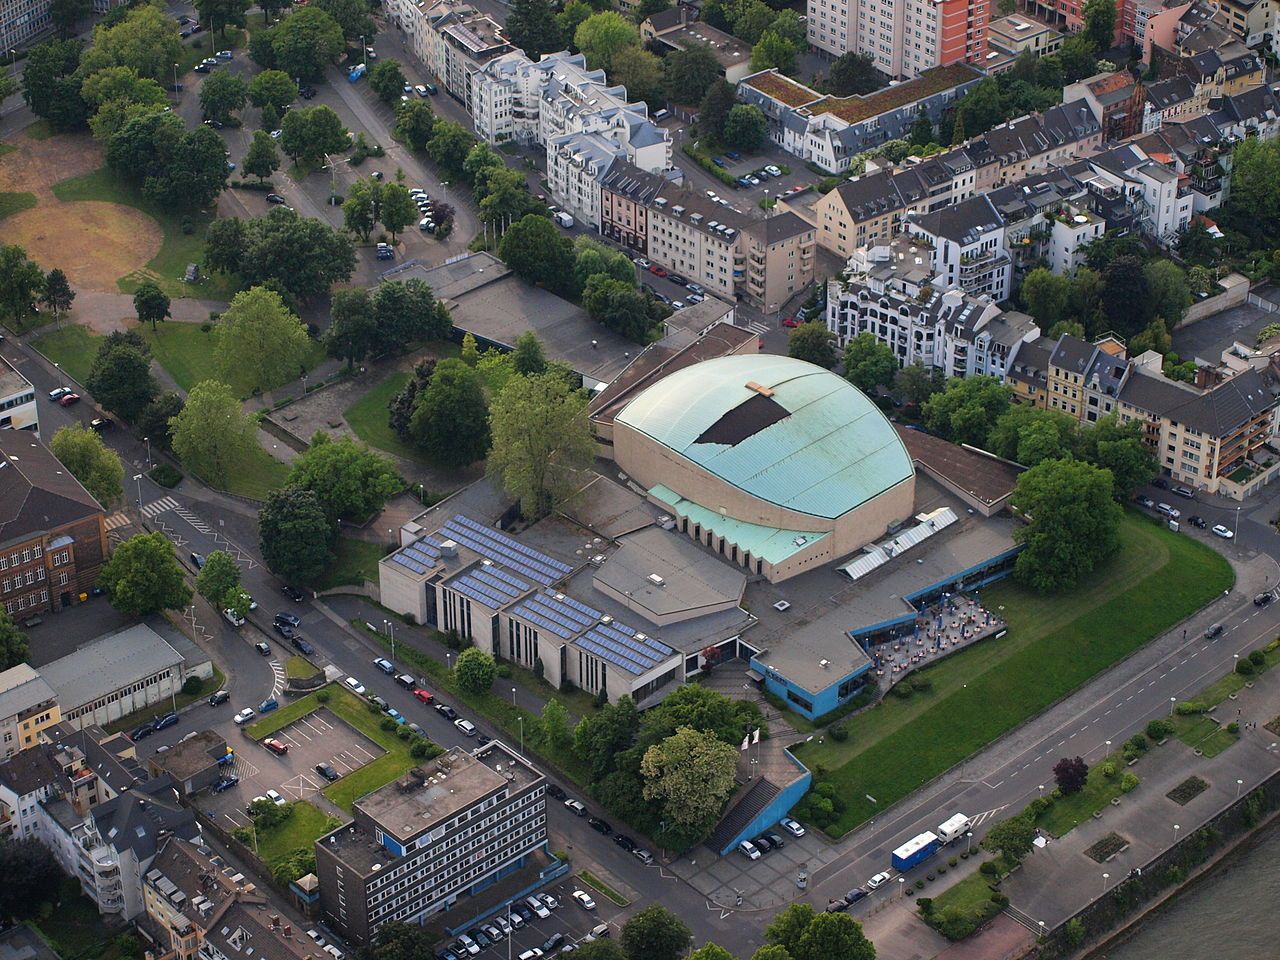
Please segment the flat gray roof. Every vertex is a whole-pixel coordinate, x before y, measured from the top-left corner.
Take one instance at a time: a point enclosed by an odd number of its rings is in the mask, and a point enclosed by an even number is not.
[[[0,718],[10,717],[37,704],[55,699],[54,691],[43,677],[28,664],[24,663],[0,673]]]
[[[599,474],[595,474],[584,486],[559,506],[560,512],[585,528],[610,539],[616,538],[653,524],[661,513],[659,509],[634,491]]]
[[[760,659],[803,688],[817,693],[868,660],[847,634],[910,615],[913,609],[904,598],[1014,548],[1012,534],[1017,522],[1006,516],[985,517],[968,513],[960,501],[924,475],[917,475],[915,512],[926,512],[948,505],[961,519],[854,583],[836,568],[849,557],[776,585],[763,580],[748,585],[746,606],[761,620],[757,629],[742,638],[751,646],[764,651]],[[772,605],[782,599],[791,604],[789,609],[777,612]],[[824,670],[818,662],[826,658],[832,665]]]
[[[31,383],[6,360],[0,357],[0,398],[8,397],[32,389]]]
[[[150,627],[144,624],[138,624],[105,636],[81,647],[74,653],[45,665],[40,673],[56,693],[63,711],[69,711],[164,670],[181,666],[183,657]]]
[[[620,546],[595,573],[595,582],[628,598],[630,604],[656,623],[671,617],[689,618],[713,611],[728,603],[736,605],[740,602],[747,577],[742,568],[733,566],[701,549],[684,535],[652,526],[628,535],[620,541]],[[651,577],[660,577],[662,582],[657,584]]]

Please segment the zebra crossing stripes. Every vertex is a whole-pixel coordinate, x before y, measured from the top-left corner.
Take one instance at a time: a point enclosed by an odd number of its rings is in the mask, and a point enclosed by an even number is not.
[[[117,511],[105,519],[104,524],[107,531],[111,531],[127,525],[131,522],[127,516],[121,512]]]
[[[212,536],[214,532],[199,516],[184,508],[175,505],[174,510],[179,516],[185,520],[198,531],[207,536]]]
[[[147,504],[141,509],[141,513],[148,518],[154,518],[159,514],[179,507],[179,503],[171,495]]]
[[[770,332],[768,327],[761,323],[756,321],[751,321],[746,324],[747,329],[752,332],[762,336],[767,334]]]

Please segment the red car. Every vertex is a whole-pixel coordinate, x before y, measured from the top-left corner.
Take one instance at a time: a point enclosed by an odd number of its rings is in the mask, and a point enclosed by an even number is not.
[[[794,317],[787,317],[782,320],[782,326],[789,328],[794,328],[801,325],[801,321]]]
[[[283,755],[287,753],[289,749],[288,745],[275,738],[267,737],[262,742],[263,746],[272,752],[278,755]]]
[[[413,692],[413,696],[423,704],[430,704],[433,700],[433,694],[424,689],[415,689]]]
[[[79,402],[81,399],[80,395],[73,392],[72,393],[68,393],[59,398],[57,402],[62,406],[67,407]]]
[[[657,265],[651,265],[648,269],[653,275],[664,278],[668,276],[668,270]]]

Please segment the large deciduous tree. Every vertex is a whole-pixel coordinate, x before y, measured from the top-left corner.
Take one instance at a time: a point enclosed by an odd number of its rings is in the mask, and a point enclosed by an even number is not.
[[[1037,832],[1033,818],[1025,812],[994,825],[980,843],[986,849],[995,851],[1011,862],[1017,862],[1031,852]]]
[[[338,25],[347,39],[356,40],[362,36],[367,40],[372,40],[376,28],[371,16],[367,0],[313,0],[314,7],[327,13]]]
[[[1113,496],[1119,503],[1127,502],[1139,488],[1152,480],[1160,469],[1155,452],[1144,440],[1142,423],[1136,420],[1120,424],[1117,415],[1112,413],[1081,433],[1081,456],[1095,465],[1110,471],[1113,479]]]
[[[241,571],[234,557],[225,550],[213,550],[206,557],[204,566],[200,568],[196,578],[196,589],[203,597],[216,606],[221,605],[231,591],[241,584]]]
[[[55,131],[64,131],[83,127],[91,111],[81,96],[82,75],[77,75],[82,48],[80,41],[69,39],[48,41],[31,48],[28,52],[21,82],[24,98],[34,115],[47,119]]]
[[[78,423],[60,428],[52,437],[50,448],[54,455],[81,484],[104,506],[111,504],[121,496],[123,487],[123,467],[119,456],[112,450],[106,447],[97,433]]]
[[[205,118],[224,122],[231,119],[232,115],[244,107],[248,99],[248,86],[243,78],[224,69],[212,71],[201,84],[200,101]]]
[[[410,422],[410,430],[417,443],[433,461],[449,467],[461,467],[483,458],[490,448],[489,410],[480,380],[474,369],[460,360],[450,358],[437,364],[427,388],[419,393]]]
[[[346,435],[335,439],[323,432],[317,432],[312,438],[310,447],[295,459],[288,481],[291,486],[314,491],[331,525],[343,519],[361,521],[380,510],[387,500],[404,486],[391,460]]]
[[[254,132],[250,145],[245,155],[242,165],[244,173],[257,177],[260,183],[264,183],[279,167],[280,161],[278,149],[274,140],[265,131],[259,130]]]
[[[1053,766],[1053,772],[1058,788],[1065,795],[1081,792],[1087,782],[1089,768],[1087,763],[1079,755],[1073,758],[1067,757],[1062,758]]]
[[[99,349],[85,383],[96,399],[103,407],[127,421],[135,422],[139,415],[158,395],[159,387],[150,371],[150,356],[128,343],[104,343]]]
[[[873,393],[877,387],[887,387],[891,385],[898,370],[898,360],[892,349],[877,339],[873,333],[863,332],[850,339],[844,354],[844,375],[848,381],[867,393]]]
[[[587,468],[594,458],[595,444],[586,410],[586,396],[580,391],[574,390],[554,371],[535,376],[513,378],[492,403],[490,418],[493,445],[489,457],[489,465],[500,478],[508,494],[519,499],[523,515],[530,519],[541,516],[575,489],[579,472]]]
[[[1035,589],[1046,592],[1070,588],[1119,548],[1118,530],[1123,514],[1113,498],[1113,479],[1110,471],[1081,461],[1062,459],[1045,461],[1019,475],[1011,500],[1029,523],[1014,530],[1014,540],[1024,546],[1015,564],[1015,576]]]
[[[331,356],[347,362],[348,370],[352,370],[356,362],[362,361],[377,344],[377,330],[374,319],[372,300],[366,288],[350,288],[335,291],[331,303],[331,321],[324,338],[325,345]]]
[[[875,91],[881,84],[881,78],[874,65],[874,60],[870,55],[854,52],[847,52],[833,61],[828,72],[828,88],[838,96],[864,95]],[[932,125],[930,124],[930,137],[923,142],[927,144],[932,138]]]
[[[766,128],[766,120],[759,107],[749,104],[736,104],[727,113],[720,134],[721,138],[726,145],[746,151],[753,151],[759,148],[764,139]]]
[[[294,79],[282,70],[268,69],[254,76],[248,86],[248,96],[251,103],[258,108],[274,107],[277,111],[281,111],[298,97],[298,86]]]
[[[498,248],[499,254],[516,275],[530,283],[540,285],[552,291],[562,291],[573,278],[574,260],[572,244],[558,232],[554,224],[546,217],[532,214],[524,217],[511,226],[503,236]]]
[[[279,294],[265,287],[259,286],[236,294],[218,324],[214,359],[216,367],[224,382],[242,395],[273,389],[299,376],[304,370],[311,343],[306,329],[298,318],[288,310]]]
[[[622,949],[630,960],[678,960],[685,955],[692,939],[691,932],[679,917],[661,905],[654,904],[641,910],[630,918],[623,926],[620,938]]]
[[[489,692],[496,677],[496,665],[492,656],[476,647],[469,647],[459,654],[454,670],[457,683],[463,691],[475,696],[481,696]]]
[[[1084,27],[1082,33],[1093,45],[1097,53],[1104,53],[1112,47],[1115,41],[1115,29],[1117,18],[1116,0],[1086,0],[1083,6]]]
[[[314,491],[287,486],[271,492],[259,513],[259,543],[263,558],[270,570],[283,579],[307,584],[312,583],[323,574],[331,558],[331,546],[335,531]]]
[[[232,468],[248,459],[256,443],[256,426],[252,419],[241,410],[240,403],[227,384],[214,380],[205,380],[196,384],[189,392],[182,410],[171,422],[171,445],[174,453],[186,468],[214,486],[225,487]]]
[[[45,277],[38,264],[28,258],[25,249],[17,245],[0,246],[0,315],[19,327],[30,314],[32,305],[44,287]]]
[[[954,442],[982,446],[996,420],[1009,408],[1011,389],[995,377],[979,376],[949,380],[945,389],[929,398],[922,410],[925,424],[929,431]]]
[[[723,71],[710,47],[705,44],[697,43],[668,54],[664,63],[664,91],[668,99],[677,104],[692,105],[699,104],[714,84],[723,81]]]
[[[165,391],[150,402],[140,413],[134,423],[137,434],[159,449],[166,450],[171,449],[171,422],[182,410],[184,406],[183,397],[174,391]]]
[[[345,47],[342,27],[327,13],[314,4],[291,14],[272,30],[272,51],[274,55],[274,66],[288,75],[306,81],[320,81],[326,66],[336,61]]]
[[[180,610],[190,603],[192,592],[176,559],[173,544],[161,531],[134,535],[116,548],[99,573],[99,584],[105,589],[112,606],[124,613],[138,617],[148,616],[165,609]]]
[[[370,88],[379,99],[389,106],[393,106],[399,102],[406,82],[405,77],[398,61],[391,59],[378,61],[369,72],[368,77]]]
[[[356,264],[354,248],[348,237],[319,220],[299,217],[294,211],[277,207],[264,217],[242,222],[239,228],[231,227],[209,237],[207,257],[215,252],[214,241],[216,236],[216,256],[220,269],[239,274],[247,284],[265,284],[275,280],[283,290],[302,301],[327,293],[331,284],[349,280]],[[210,226],[211,234],[214,228],[230,221],[217,220]]]
[[[609,10],[592,15],[578,26],[574,33],[574,42],[578,50],[586,56],[588,68],[610,71],[616,54],[626,47],[639,45],[640,41],[638,30],[635,25],[616,12]]]
[[[32,837],[14,837],[0,844],[0,875],[12,878],[20,878],[20,882],[10,882],[0,885],[0,918],[7,920],[22,920],[40,916],[47,906],[56,907],[64,877],[52,852],[42,841]]]
[[[559,24],[548,0],[514,0],[506,21],[505,32],[512,44],[523,51],[532,61],[537,62],[544,54],[554,52],[563,48],[564,38]]]
[[[0,670],[7,670],[22,663],[27,662],[29,655],[29,645],[27,636],[4,610],[0,608]]]
[[[147,280],[141,283],[133,298],[133,302],[136,316],[141,323],[151,323],[154,333],[158,323],[171,316],[171,300],[153,281]]]
[[[788,355],[793,358],[802,360],[829,369],[836,365],[835,336],[820,322],[807,322],[791,329],[788,339]]]
[[[681,845],[691,843],[706,835],[717,822],[724,804],[734,790],[737,753],[734,747],[720,740],[713,734],[686,727],[679,727],[673,735],[647,749],[639,767],[644,780],[643,793],[645,799],[660,805],[668,830]]]

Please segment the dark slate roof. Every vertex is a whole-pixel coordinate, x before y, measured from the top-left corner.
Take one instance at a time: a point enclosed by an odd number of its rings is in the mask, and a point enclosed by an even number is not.
[[[745,231],[762,243],[766,247],[804,234],[814,232],[816,228],[789,210],[752,224]]]
[[[0,545],[63,526],[101,513],[102,507],[41,442],[29,431],[0,431]]]
[[[0,783],[21,797],[54,784],[69,787],[69,780],[57,758],[60,752],[59,748],[46,744],[38,744],[17,753],[0,764]]]
[[[1043,386],[1047,381],[1047,372],[1054,342],[1042,337],[1035,341],[1025,341],[1018,344],[1009,364],[1007,376],[1011,379],[1035,386]]]
[[[193,812],[179,804],[169,776],[161,777],[135,784],[131,789],[95,807],[91,812],[96,826],[104,841],[118,850],[131,849],[139,861],[145,861],[154,856],[163,831],[189,840],[198,837],[200,832]]]
[[[914,221],[930,235],[943,237],[963,245],[974,241],[980,234],[1003,225],[1003,221],[986,195],[983,194],[920,216]]]
[[[1184,76],[1176,76],[1169,79],[1155,82],[1146,86],[1146,97],[1155,109],[1162,110],[1184,102],[1192,98],[1195,93],[1195,88],[1190,79]]]
[[[903,201],[897,188],[898,178],[885,171],[878,171],[855,179],[842,182],[836,189],[839,196],[855,222],[873,218],[903,207]]]
[[[641,204],[646,204],[666,186],[667,182],[662,176],[645,171],[621,158],[615,158],[601,180],[601,188],[622,196]]]
[[[1062,335],[1052,350],[1050,358],[1050,364],[1083,376],[1096,349],[1094,345],[1078,338],[1068,335]]]
[[[681,26],[684,22],[684,9],[678,5],[655,13],[647,18],[650,25],[657,34]]]
[[[1120,393],[1120,400],[1139,409],[1155,415],[1166,415],[1199,396],[1197,392],[1191,388],[1160,376],[1153,376],[1135,369],[1127,379]]]
[[[1236,376],[1169,413],[1170,418],[1211,436],[1218,437],[1226,436],[1250,420],[1275,406],[1277,399],[1260,371],[1250,369]]]
[[[112,794],[127,790],[136,782],[147,779],[147,775],[134,759],[125,760],[102,744],[110,738],[99,726],[91,725],[78,729],[65,721],[42,730],[42,738],[63,747],[75,747],[83,753],[87,764]]]

